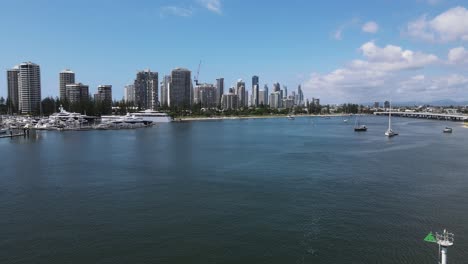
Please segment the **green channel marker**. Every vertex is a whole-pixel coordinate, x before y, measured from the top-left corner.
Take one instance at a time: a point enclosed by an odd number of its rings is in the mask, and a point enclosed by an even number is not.
[[[424,241],[432,243],[437,243],[437,241],[434,236],[432,232],[430,232],[424,239]]]

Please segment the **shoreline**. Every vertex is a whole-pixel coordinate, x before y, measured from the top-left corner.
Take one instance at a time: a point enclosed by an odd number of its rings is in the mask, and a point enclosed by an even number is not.
[[[182,117],[174,118],[174,122],[180,122],[201,121],[210,121],[229,120],[250,119],[260,119],[281,118],[286,118],[289,116],[287,115],[267,115],[263,116],[227,116],[205,117]],[[319,115],[307,114],[303,114],[299,115],[294,115],[295,118],[306,117],[337,117],[352,116],[349,114],[330,114],[322,115],[324,114]]]

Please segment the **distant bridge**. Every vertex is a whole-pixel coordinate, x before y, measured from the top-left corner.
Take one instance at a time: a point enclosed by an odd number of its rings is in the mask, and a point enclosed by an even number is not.
[[[441,113],[421,112],[391,112],[392,116],[393,116],[416,118],[435,119],[442,120],[463,121],[468,122],[468,115],[458,114],[445,114]],[[374,112],[374,115],[386,115],[388,116],[390,112],[386,111],[388,112]]]

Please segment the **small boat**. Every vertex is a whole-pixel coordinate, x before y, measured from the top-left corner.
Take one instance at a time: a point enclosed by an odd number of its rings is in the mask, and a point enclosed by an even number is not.
[[[9,129],[0,129],[0,134],[6,134],[8,130]]]
[[[348,123],[348,119],[344,119],[343,121],[344,123]]]
[[[361,125],[354,127],[354,131],[357,132],[365,132],[367,131],[367,127],[364,125]]]
[[[452,128],[448,127],[447,127],[443,130],[443,133],[452,133]]]
[[[367,127],[365,125],[361,125],[360,123],[359,114],[356,118],[354,129],[355,132],[365,132],[367,131]]]
[[[289,115],[287,116],[288,120],[295,120],[295,117],[293,115]]]

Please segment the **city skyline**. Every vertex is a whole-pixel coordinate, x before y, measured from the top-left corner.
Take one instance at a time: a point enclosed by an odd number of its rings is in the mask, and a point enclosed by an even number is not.
[[[1,68],[5,72],[21,62],[32,61],[41,66],[42,97],[59,96],[57,73],[67,68],[78,74],[80,82],[87,84],[93,92],[102,84],[112,84],[114,99],[124,98],[124,87],[132,83],[137,72],[147,68],[159,73],[160,80],[175,68],[182,67],[192,71],[192,80],[197,72],[198,62],[202,61],[199,78],[201,83],[216,84],[216,79],[224,77],[225,89],[236,85],[238,79],[246,80],[246,91],[251,92],[250,79],[255,75],[260,77],[260,87],[278,82],[289,87],[302,86],[305,98],[320,97],[323,103],[390,101],[430,101],[440,99],[467,100],[468,74],[468,9],[464,1],[424,0],[366,3],[311,3],[303,0],[288,4],[272,3],[267,6],[253,2],[251,9],[245,9],[245,1],[164,1],[146,2],[145,10],[123,2],[117,6],[99,2],[90,11],[89,2],[71,3],[56,2],[44,4],[26,1],[5,3],[0,13],[0,31],[16,41],[0,43]],[[0,77],[0,96],[7,97],[7,76],[4,72]],[[24,12],[26,19],[12,23],[14,11],[20,9]],[[90,21],[74,20],[82,10],[87,12]],[[218,41],[195,41],[199,39],[214,39],[214,32],[221,32],[223,37]],[[249,18],[252,13],[259,15],[251,20],[240,21],[236,18],[239,13]],[[284,14],[285,18],[276,20],[273,13]],[[258,44],[247,41],[257,35]],[[143,37],[134,43],[133,38],[143,33]],[[173,35],[170,41],[164,41],[168,33]],[[54,12],[67,9],[74,12]],[[73,36],[74,42],[64,41]],[[30,40],[37,45],[26,45]],[[150,27],[153,33],[147,34]],[[59,35],[63,40],[56,41]]]

